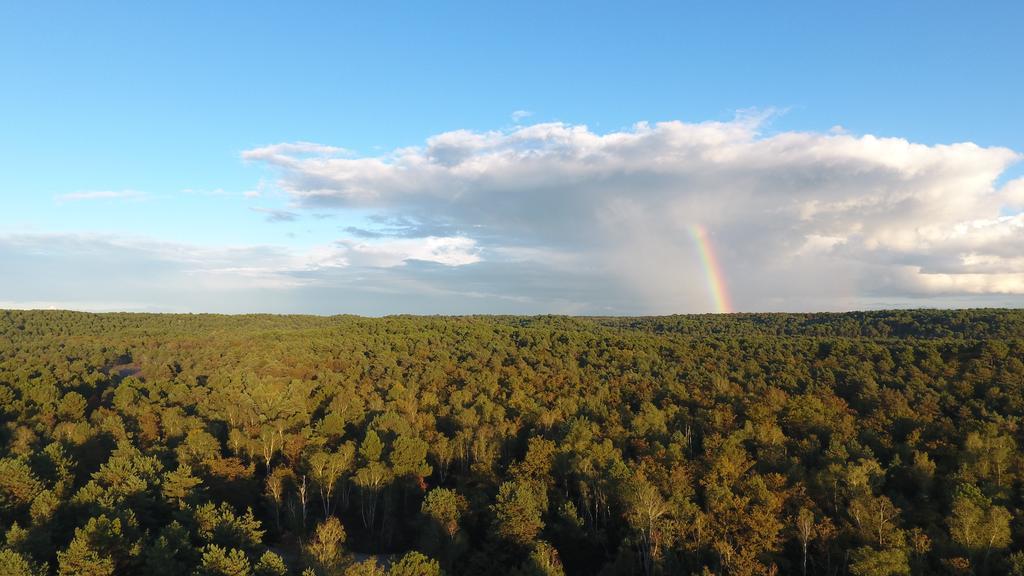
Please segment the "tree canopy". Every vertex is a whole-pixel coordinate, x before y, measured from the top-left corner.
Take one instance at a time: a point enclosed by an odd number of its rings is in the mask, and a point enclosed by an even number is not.
[[[1024,310],[920,310],[830,314],[740,314],[637,318],[507,317],[351,317],[92,314],[58,311],[0,311],[0,572],[26,575],[185,574],[252,575],[417,574],[823,574],[1024,574]]]

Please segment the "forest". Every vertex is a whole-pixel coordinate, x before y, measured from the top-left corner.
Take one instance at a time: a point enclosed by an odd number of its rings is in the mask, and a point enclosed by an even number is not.
[[[0,575],[418,576],[449,575],[921,575],[1024,575],[1024,309],[884,311],[835,314],[747,314],[641,317],[484,316],[376,318],[254,315],[94,314],[63,311],[0,311]]]

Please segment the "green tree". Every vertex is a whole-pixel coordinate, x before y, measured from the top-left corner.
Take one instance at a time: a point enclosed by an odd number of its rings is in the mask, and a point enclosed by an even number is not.
[[[247,556],[244,551],[237,549],[226,549],[211,543],[203,549],[201,564],[198,570],[199,576],[250,576],[252,572],[251,565]]]
[[[334,511],[334,501],[335,489],[344,474],[348,473],[352,468],[354,462],[355,448],[351,442],[346,442],[337,451],[331,452],[317,451],[308,458],[308,466],[317,485],[322,506],[322,510],[325,517],[330,516]]]
[[[497,533],[502,537],[521,546],[527,546],[532,543],[544,525],[541,518],[544,511],[537,493],[537,487],[528,482],[520,481],[504,482],[500,487],[496,501],[492,506],[492,510],[495,516]]]
[[[26,510],[38,493],[42,491],[43,486],[27,464],[21,460],[9,458],[0,458],[0,511],[5,519],[12,519]]]
[[[280,556],[270,551],[265,551],[255,565],[254,572],[254,576],[287,576],[288,570],[286,565]]]
[[[85,527],[75,529],[74,536],[67,549],[57,553],[58,573],[62,576],[101,576],[127,572],[141,551],[139,545],[130,541],[123,533],[121,520],[101,516],[89,520]]]
[[[347,537],[344,527],[336,517],[331,516],[319,524],[316,529],[313,537],[307,545],[305,551],[310,563],[314,566],[319,574],[330,575],[339,573],[344,557],[343,545]]]
[[[888,549],[880,551],[870,547],[862,547],[851,553],[849,572],[855,576],[910,576],[910,567],[906,552],[899,549]]]
[[[1003,549],[1012,543],[1010,524],[1012,516],[1004,507],[994,505],[973,485],[965,485],[960,487],[953,503],[952,510],[947,522],[952,539],[972,555],[984,554],[986,562],[990,553],[994,550]]]
[[[179,508],[183,507],[185,501],[193,494],[193,490],[203,482],[193,475],[191,466],[184,464],[178,466],[177,470],[165,472],[161,486],[161,491],[165,498],[175,503]]]
[[[422,534],[425,550],[435,551],[439,557],[443,559],[444,566],[450,569],[458,554],[460,541],[457,537],[461,527],[460,522],[468,510],[469,506],[467,499],[454,490],[446,488],[434,488],[428,492],[421,506],[421,512],[427,522]]]
[[[344,569],[343,576],[386,576],[388,573],[373,557],[363,561],[351,564]]]
[[[149,576],[171,576],[188,573],[198,559],[198,552],[192,546],[189,533],[177,522],[175,521],[162,529],[159,534],[145,549],[143,553],[143,572]]]
[[[371,429],[367,433],[359,449],[359,453],[363,466],[356,471],[355,482],[360,489],[361,499],[361,514],[364,526],[372,531],[375,527],[376,513],[381,491],[390,481],[392,477],[392,470],[381,461],[384,446],[377,433]]]
[[[809,544],[816,535],[816,529],[815,516],[813,512],[805,507],[801,507],[798,512],[795,521],[796,532],[801,545],[802,553],[802,572],[805,576],[807,572],[807,557]]]
[[[550,544],[544,541],[538,541],[530,553],[529,557],[519,572],[524,576],[564,576],[565,572],[557,550]]]
[[[460,521],[468,508],[468,501],[454,490],[445,488],[435,488],[428,492],[422,504],[422,513],[435,524],[438,529],[450,540],[454,539],[460,528]]]
[[[229,504],[222,502],[219,506],[209,503],[201,505],[194,510],[194,518],[196,525],[196,532],[201,539],[208,544],[216,544],[223,548],[236,548],[252,553],[260,547],[264,533],[259,520],[255,518],[250,508],[244,514],[237,514]]]
[[[423,439],[401,435],[395,439],[389,455],[392,471],[396,477],[409,477],[419,480],[431,474],[432,468],[427,462],[428,445]]]
[[[7,549],[0,549],[0,575],[7,576],[43,576],[48,572],[43,568],[41,568],[17,552]]]
[[[388,571],[388,576],[441,576],[442,572],[437,561],[429,558],[418,552],[413,551],[405,554],[396,562],[392,565]]]
[[[643,573],[648,576],[654,573],[656,563],[660,557],[667,538],[671,531],[668,526],[670,519],[668,515],[671,509],[669,502],[665,500],[658,488],[651,483],[642,472],[637,471],[628,484],[626,493],[627,511],[627,519],[637,535],[639,552]]]

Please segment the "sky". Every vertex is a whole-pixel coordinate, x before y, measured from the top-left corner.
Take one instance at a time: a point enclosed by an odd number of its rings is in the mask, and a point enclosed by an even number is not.
[[[1019,2],[324,2],[0,2],[0,307],[122,311],[349,314],[644,314],[1024,305],[1024,67],[1019,36],[1024,4]]]

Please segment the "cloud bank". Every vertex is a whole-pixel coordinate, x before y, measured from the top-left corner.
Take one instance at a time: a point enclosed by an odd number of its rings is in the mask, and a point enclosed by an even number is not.
[[[272,168],[289,202],[286,208],[254,208],[270,221],[287,224],[309,216],[319,221],[332,214],[367,214],[364,225],[339,227],[336,241],[299,250],[277,246],[203,247],[100,235],[0,235],[0,274],[59,274],[97,302],[153,303],[188,310],[390,313],[549,312],[606,314],[697,312],[714,310],[706,270],[692,231],[701,228],[717,256],[723,286],[738,310],[835,310],[884,306],[1021,305],[1024,293],[1024,178],[999,184],[1007,168],[1022,157],[1012,150],[966,143],[931,145],[840,131],[763,133],[759,118],[750,116],[727,122],[641,124],[602,134],[583,126],[548,122],[489,132],[459,130],[432,136],[421,146],[396,149],[378,156],[360,156],[337,146],[305,142],[276,144],[244,151],[243,159]],[[4,287],[0,301],[68,302],[55,283],[35,288],[30,284]],[[123,290],[76,271],[88,266],[109,267],[106,278],[124,284]]]
[[[702,270],[688,230],[697,224],[707,230],[717,250],[730,291],[741,309],[843,308],[868,298],[924,298],[949,294],[1024,294],[1024,214],[1024,183],[1017,179],[997,189],[998,177],[1021,156],[1006,148],[983,148],[974,144],[924,145],[898,138],[790,131],[762,137],[757,117],[727,122],[638,124],[629,129],[600,135],[583,126],[550,123],[489,132],[454,131],[430,137],[425,146],[399,149],[378,157],[356,157],[336,147],[280,144],[245,151],[244,158],[277,167],[281,186],[300,210],[372,210],[382,222],[402,222],[401,234],[415,237],[417,229],[453,231],[475,239],[491,260],[527,261],[552,268],[552,283],[581,272],[595,273],[609,285],[609,294],[631,294],[636,308],[656,312],[707,309]],[[394,227],[382,226],[378,234],[393,233]]]
[[[96,311],[261,312],[316,313],[356,312],[376,315],[401,312],[429,313],[434,305],[443,305],[445,312],[458,313],[460,298],[482,298],[465,287],[444,286],[446,269],[479,262],[474,241],[464,238],[433,238],[364,242],[345,240],[301,250],[272,246],[208,247],[105,234],[13,234],[0,236],[0,277],[16,279],[0,288],[0,308],[64,308]],[[420,302],[416,298],[430,295],[433,300]],[[430,276],[441,277],[437,282],[423,281]]]

